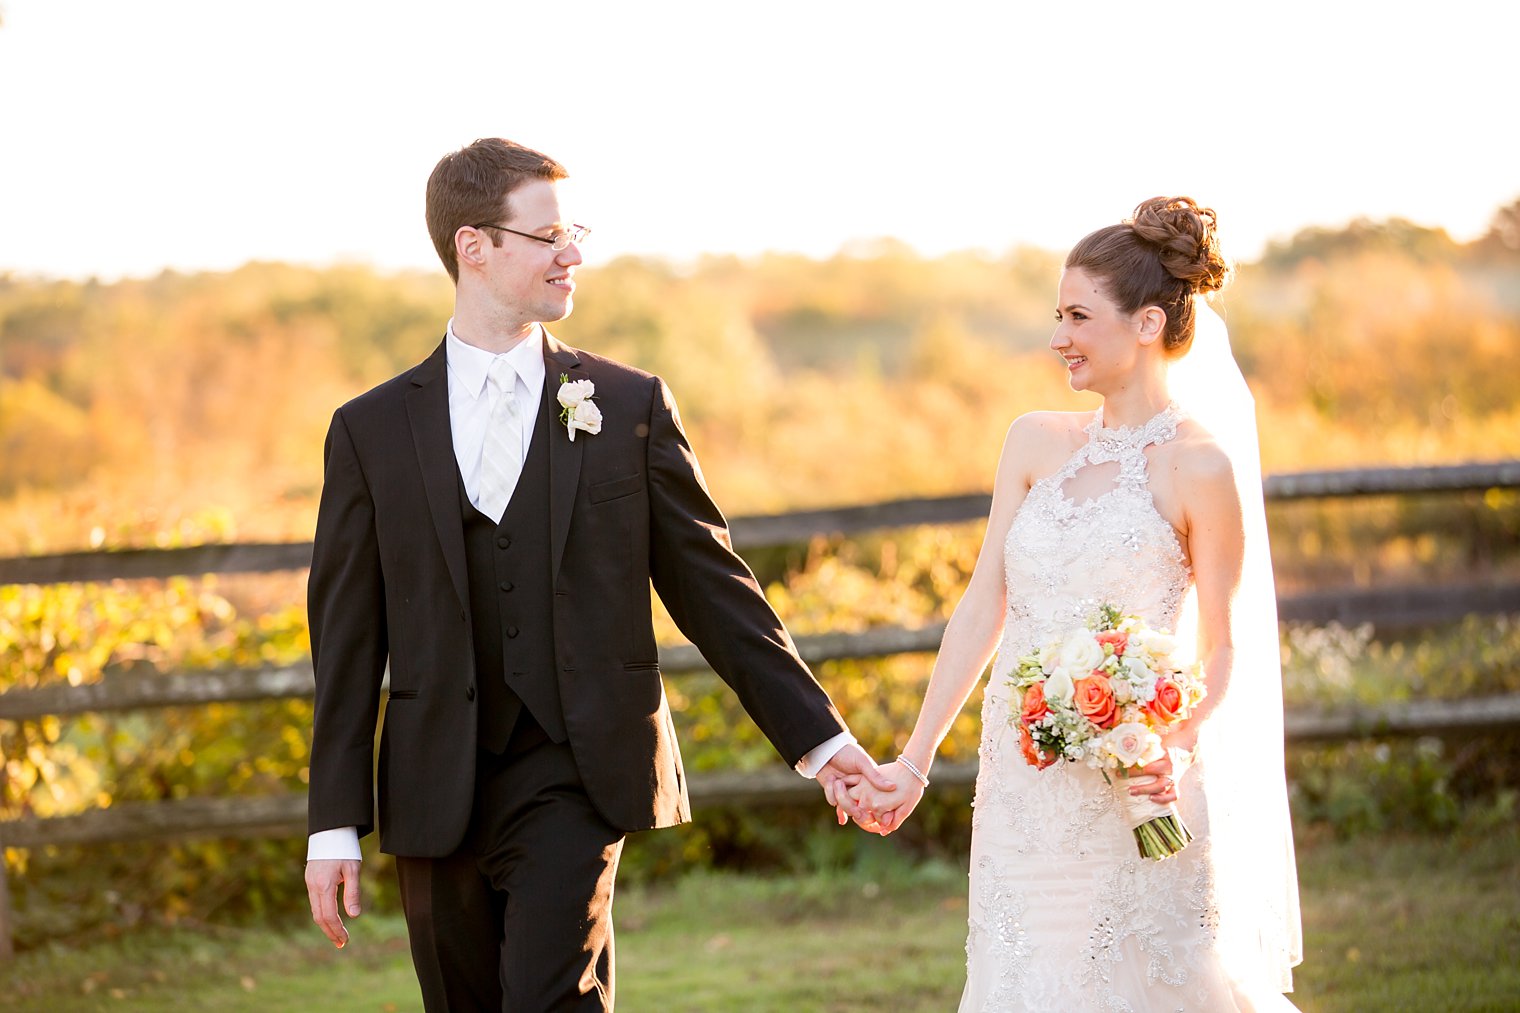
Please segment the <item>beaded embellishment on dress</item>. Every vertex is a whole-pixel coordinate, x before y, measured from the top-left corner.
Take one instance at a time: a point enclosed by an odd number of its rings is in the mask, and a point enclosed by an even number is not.
[[[1004,549],[1007,595],[1004,633],[983,702],[983,729],[973,825],[967,980],[961,1011],[1046,1010],[1229,1010],[1235,1008],[1214,944],[1213,894],[1206,813],[1190,810],[1189,782],[1206,775],[1202,761],[1182,778],[1180,809],[1197,837],[1180,855],[1162,862],[1139,859],[1110,787],[1096,770],[1065,762],[1039,772],[1024,761],[1009,719],[1017,704],[1007,683],[1009,666],[1019,655],[1092,618],[1099,604],[1111,603],[1161,629],[1173,629],[1192,579],[1179,538],[1152,501],[1146,450],[1174,439],[1185,416],[1173,403],[1140,427],[1104,428],[1101,409],[1084,429],[1087,440],[1058,471],[1034,483],[1010,526]]]

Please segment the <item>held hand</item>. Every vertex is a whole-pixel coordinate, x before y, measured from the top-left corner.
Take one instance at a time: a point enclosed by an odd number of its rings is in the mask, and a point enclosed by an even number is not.
[[[874,762],[858,745],[852,744],[843,748],[819,771],[817,778],[827,800],[840,814],[840,824],[843,825],[846,816],[863,825],[868,822],[865,815],[850,795],[850,788],[859,786],[862,779],[881,791],[892,791],[896,785],[882,775]]]
[[[849,812],[844,808],[843,802],[853,798],[855,788],[863,782],[863,777],[858,774],[849,774],[838,778],[833,782],[832,789],[833,795],[841,801],[835,804],[838,825],[845,826],[850,820]]]
[[[863,784],[850,790],[850,794],[860,808],[870,819],[870,823],[860,823],[864,828],[885,836],[897,829],[904,823],[924,795],[925,787],[899,761],[879,768],[880,774],[898,785],[896,789],[884,792]]]
[[[849,818],[844,805],[849,804],[860,814],[854,821],[863,830],[871,834],[885,835],[876,813],[867,808],[861,801],[862,797],[871,798],[885,797],[888,793],[883,793],[858,774],[840,781],[841,790],[845,796],[838,811],[840,825],[844,825]],[[885,770],[883,766],[878,766],[878,770]]]
[[[337,948],[344,947],[349,937],[337,905],[338,888],[342,886],[345,912],[351,917],[357,917],[361,912],[359,878],[361,862],[356,860],[319,859],[306,862],[305,877],[313,920]]]

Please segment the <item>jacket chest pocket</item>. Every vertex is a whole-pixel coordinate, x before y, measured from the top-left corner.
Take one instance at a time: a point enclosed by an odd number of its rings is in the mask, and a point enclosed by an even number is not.
[[[587,488],[587,497],[590,503],[598,504],[634,495],[644,488],[644,478],[639,473],[627,476],[593,484]]]

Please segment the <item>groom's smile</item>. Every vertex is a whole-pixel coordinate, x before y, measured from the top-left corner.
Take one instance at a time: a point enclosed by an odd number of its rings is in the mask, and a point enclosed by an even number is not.
[[[584,235],[577,226],[568,222],[561,211],[556,184],[551,180],[536,179],[517,188],[509,197],[503,224],[506,228],[494,237],[500,245],[484,248],[487,272],[497,301],[511,316],[525,322],[554,322],[568,317],[573,309],[574,269],[583,261],[576,236]],[[554,250],[550,240],[565,233],[573,238],[562,249]]]

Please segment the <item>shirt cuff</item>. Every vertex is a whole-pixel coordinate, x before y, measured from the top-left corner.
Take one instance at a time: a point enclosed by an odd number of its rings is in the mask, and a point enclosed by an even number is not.
[[[356,827],[351,826],[331,829],[311,834],[309,838],[307,861],[318,860],[362,860],[361,852]]]
[[[845,747],[857,743],[855,737],[847,730],[828,739],[805,754],[795,767],[798,773],[805,778],[814,779],[824,766],[828,764],[837,753]]]

